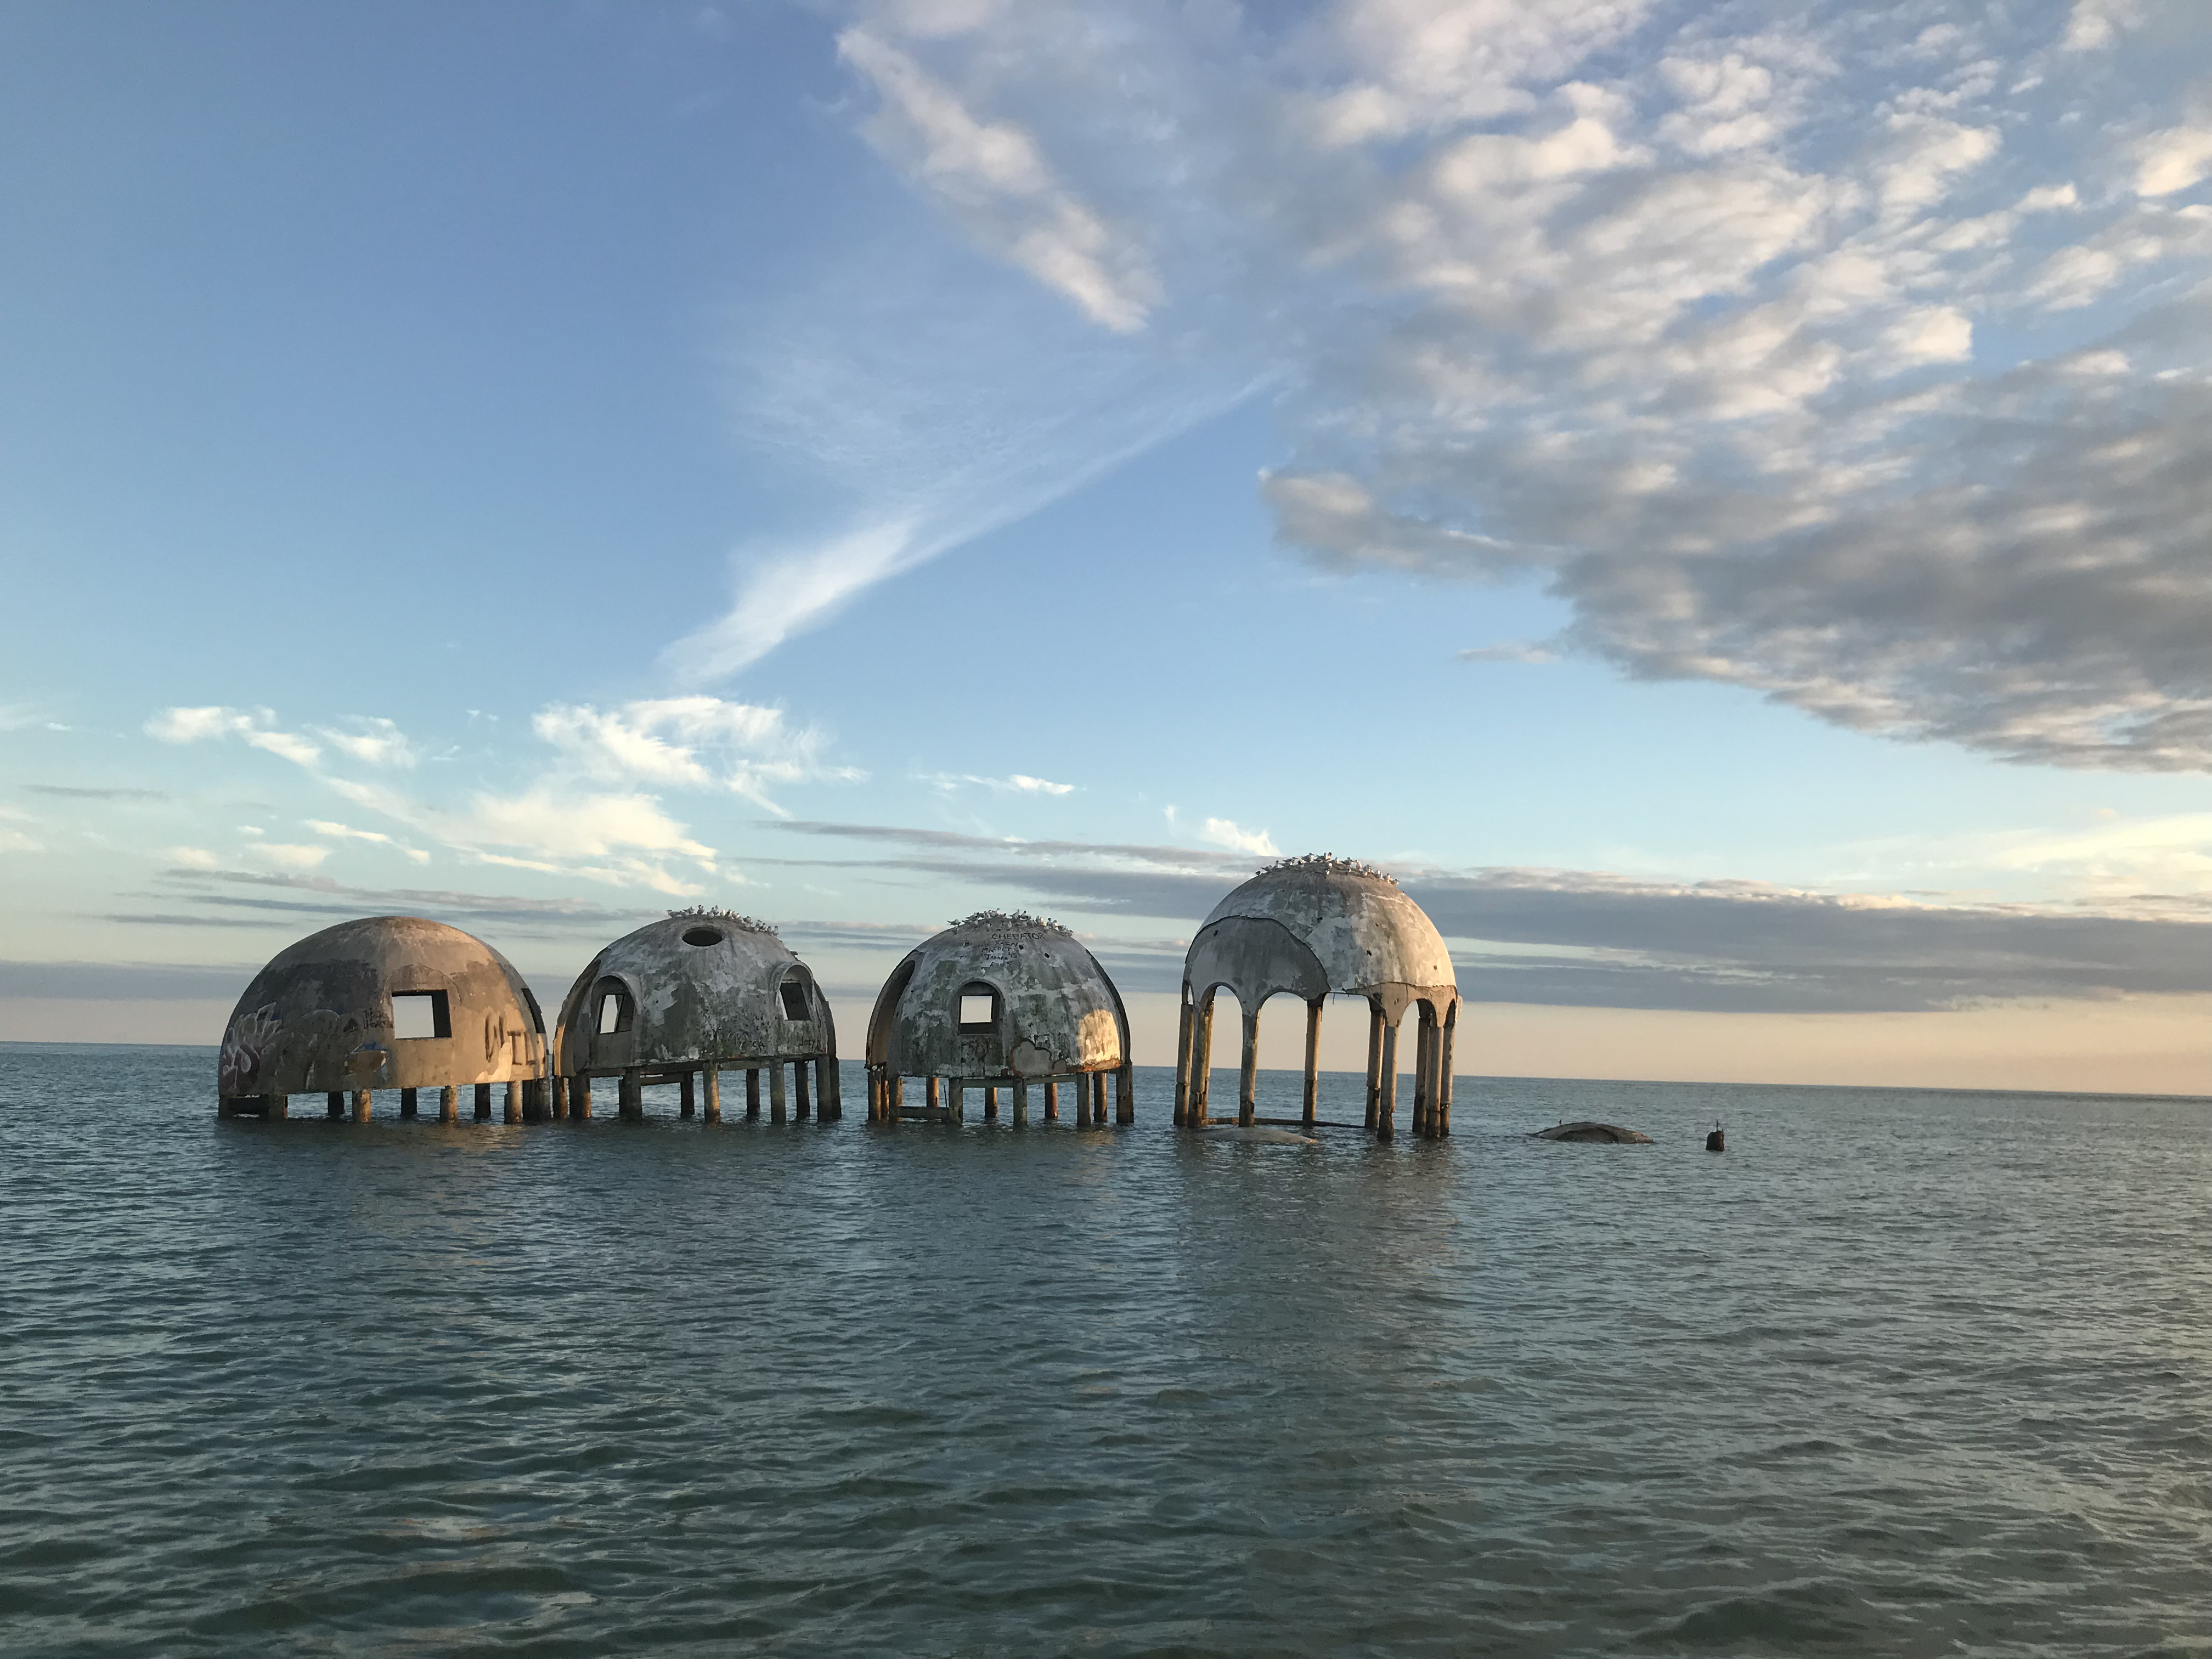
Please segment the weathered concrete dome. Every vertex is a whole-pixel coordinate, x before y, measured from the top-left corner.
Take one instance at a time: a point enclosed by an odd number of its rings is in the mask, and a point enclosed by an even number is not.
[[[1284,860],[1235,889],[1214,907],[1194,939],[1187,960],[1186,979],[1199,994],[1216,985],[1230,988],[1247,1008],[1285,990],[1309,1001],[1333,993],[1379,998],[1393,1024],[1410,1001],[1442,995],[1456,1000],[1455,976],[1449,953],[1434,924],[1389,877],[1370,866],[1325,854]]]
[[[724,910],[674,913],[605,945],[579,975],[564,1000],[556,1027],[556,1069],[564,1077],[715,1061],[767,1063],[834,1056],[836,1045],[831,1011],[810,971],[766,924]]]
[[[867,1062],[893,1077],[916,1076],[988,1083],[1119,1070],[1128,1060],[1128,1023],[1117,989],[1093,956],[1064,926],[1032,916],[985,910],[950,927],[915,947],[893,971],[877,1000],[868,1030]]]
[[[523,977],[497,950],[459,929],[417,917],[383,916],[348,921],[314,934],[282,951],[252,981],[230,1018],[219,1060],[219,1090],[227,1097],[422,1088],[528,1080],[542,1075],[546,1054],[542,1016]]]
[[[1409,1008],[1417,1010],[1413,1117],[1417,1133],[1447,1133],[1458,999],[1452,962],[1438,932],[1425,914],[1384,872],[1358,861],[1321,854],[1286,859],[1261,871],[1218,902],[1194,938],[1186,958],[1178,1045],[1176,1122],[1188,1127],[1208,1126],[1215,995],[1227,988],[1239,1002],[1243,1026],[1237,1122],[1248,1127],[1255,1122],[1259,1015],[1268,998],[1286,992],[1307,1004],[1303,1125],[1317,1124],[1319,1036],[1324,1004],[1330,995],[1358,995],[1368,1003],[1370,1021],[1365,1126],[1389,1139],[1394,1134],[1399,1026]]]

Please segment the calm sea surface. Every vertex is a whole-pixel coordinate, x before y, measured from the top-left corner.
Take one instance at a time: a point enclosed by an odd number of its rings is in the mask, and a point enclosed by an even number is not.
[[[1135,1128],[868,1127],[853,1067],[842,1125],[680,1124],[669,1091],[648,1091],[648,1124],[217,1123],[211,1049],[4,1047],[0,1063],[0,1647],[11,1655],[1211,1655],[2212,1653],[2212,1102],[1462,1079],[1448,1144],[1263,1146],[1179,1136],[1168,1123],[1171,1076],[1141,1071]],[[1652,1147],[1556,1146],[1525,1133],[1573,1115],[1644,1128]],[[1324,1115],[1356,1115],[1358,1079],[1338,1077]],[[1294,1109],[1295,1077],[1273,1074],[1274,1109]],[[1700,1150],[1717,1114],[1731,1150]]]

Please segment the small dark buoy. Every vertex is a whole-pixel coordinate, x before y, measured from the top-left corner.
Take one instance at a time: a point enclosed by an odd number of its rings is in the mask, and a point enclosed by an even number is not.
[[[1710,1152],[1721,1152],[1725,1151],[1725,1136],[1720,1125],[1717,1120],[1715,1127],[1705,1138],[1705,1149]]]

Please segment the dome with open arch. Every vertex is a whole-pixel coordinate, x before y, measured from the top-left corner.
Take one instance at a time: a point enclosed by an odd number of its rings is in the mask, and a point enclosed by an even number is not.
[[[542,1075],[547,1054],[542,1015],[523,977],[497,950],[459,929],[420,917],[380,916],[343,921],[280,951],[248,985],[227,1027],[218,1064],[220,1092],[226,1098],[451,1086],[532,1080]]]
[[[1459,998],[1450,955],[1433,922],[1386,872],[1357,860],[1320,853],[1285,859],[1261,870],[1218,902],[1194,938],[1186,958],[1178,1064],[1177,1121],[1205,1126],[1214,995],[1225,988],[1238,1001],[1244,1030],[1239,1121],[1252,1121],[1260,1008],[1271,996],[1287,992],[1308,1005],[1305,1122],[1316,1121],[1318,1031],[1324,1002],[1331,995],[1358,996],[1369,1003],[1370,1018],[1367,1127],[1391,1134],[1398,1027],[1409,1007],[1419,1012],[1419,1033],[1415,1069],[1416,1133],[1447,1132],[1452,1045]]]

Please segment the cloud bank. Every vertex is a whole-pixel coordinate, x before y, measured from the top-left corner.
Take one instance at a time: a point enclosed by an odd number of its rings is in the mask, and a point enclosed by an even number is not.
[[[2012,8],[1823,0],[1781,11],[1639,0],[1340,0],[1304,12],[1141,3],[1118,8],[887,1],[856,11],[843,51],[879,101],[869,137],[955,223],[1102,333],[1167,350],[1194,330],[1280,384],[1291,455],[1261,485],[1284,543],[1334,566],[1542,583],[1573,607],[1559,641],[1638,677],[1732,683],[1849,728],[2065,766],[2178,770],[2212,765],[2212,40],[2182,2]]]

